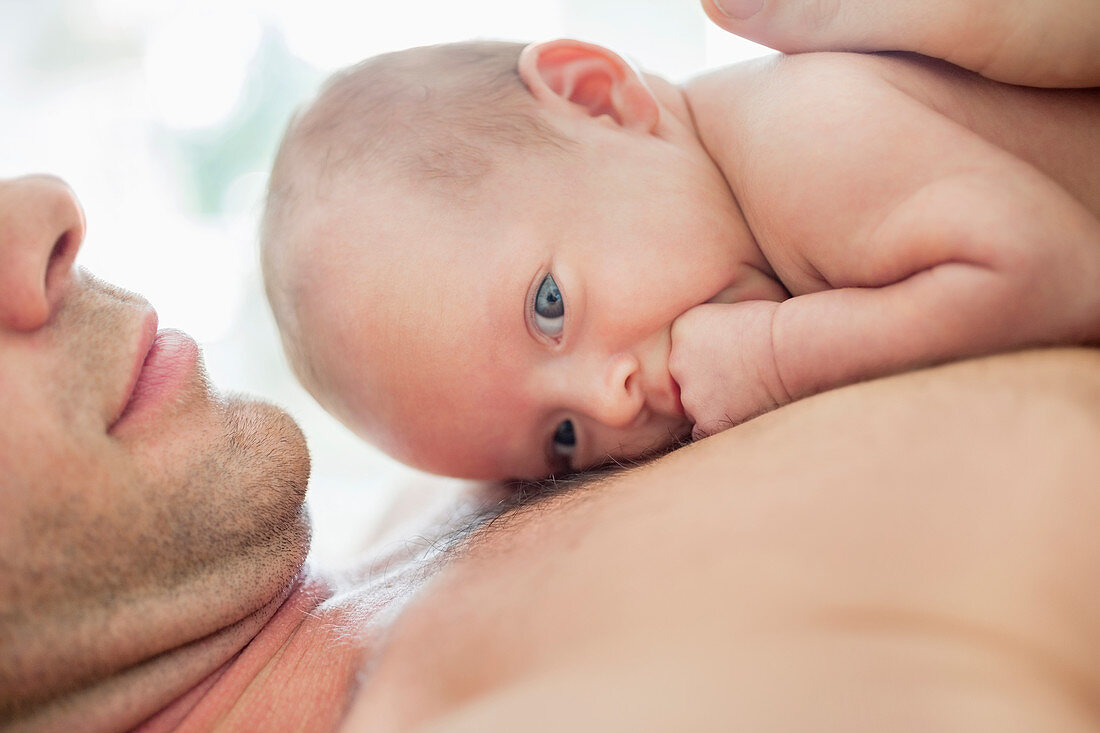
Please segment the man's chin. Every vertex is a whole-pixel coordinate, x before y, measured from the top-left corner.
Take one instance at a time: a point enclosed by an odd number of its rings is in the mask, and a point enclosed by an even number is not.
[[[226,432],[231,453],[225,461],[235,479],[243,484],[254,484],[263,489],[251,498],[257,501],[259,506],[275,512],[271,519],[291,519],[304,503],[310,472],[310,458],[305,438],[297,423],[283,410],[273,405],[235,394],[227,400]]]
[[[235,395],[227,402],[228,416],[227,423],[232,453],[225,464],[230,472],[223,490],[231,494],[223,508],[225,516],[237,518],[236,535],[243,543],[237,548],[242,558],[252,556],[251,562],[266,566],[272,564],[284,569],[278,574],[280,587],[299,571],[304,563],[311,539],[311,523],[305,501],[310,473],[310,458],[305,438],[298,425],[286,412],[272,405]]]

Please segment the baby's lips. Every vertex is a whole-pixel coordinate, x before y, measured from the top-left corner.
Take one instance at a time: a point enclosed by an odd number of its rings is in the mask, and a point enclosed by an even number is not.
[[[696,422],[688,405],[684,401],[682,377],[685,375],[682,369],[683,363],[682,357],[678,356],[675,337],[672,337],[670,351],[668,362],[668,369],[674,391],[675,398],[682,410],[684,417],[694,425]]]
[[[673,382],[676,387],[676,397],[682,401],[682,358],[677,348],[676,327],[675,321],[671,326],[670,341],[670,347],[667,365],[668,370]]]
[[[670,374],[671,392],[674,404],[673,406],[679,414],[687,416],[683,405],[681,389],[677,380]]]
[[[687,352],[691,349],[687,345],[691,340],[689,333],[692,325],[688,322],[687,316],[695,309],[690,309],[675,319],[670,326],[670,347],[668,361],[668,371],[678,386],[682,391],[688,371],[689,358]]]

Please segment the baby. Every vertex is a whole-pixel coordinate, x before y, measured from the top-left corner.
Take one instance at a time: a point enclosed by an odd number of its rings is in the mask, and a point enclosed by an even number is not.
[[[766,57],[701,76],[681,88],[639,71],[605,48],[571,39],[527,45],[481,42],[422,48],[378,57],[338,74],[289,128],[273,170],[262,235],[266,287],[291,362],[307,390],[357,433],[400,460],[432,472],[475,478],[540,477],[636,456],[716,431],[793,400],[848,383],[943,361],[1026,345],[1100,342],[1100,91],[1037,90],[1000,84],[937,61],[901,55],[816,54]]]

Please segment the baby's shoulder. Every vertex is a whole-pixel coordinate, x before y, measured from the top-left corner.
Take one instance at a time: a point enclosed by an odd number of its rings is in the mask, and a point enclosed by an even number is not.
[[[1043,198],[1082,202],[1100,217],[1100,181],[1093,173],[1100,168],[1100,95],[1094,90],[1031,90],[991,81],[943,62],[908,55],[807,54],[764,59],[704,77],[688,90],[701,140],[725,177],[765,255],[773,263],[802,256],[814,266],[801,269],[827,274],[826,262],[852,262],[852,252],[886,252],[881,240],[892,236],[883,224],[931,197],[954,210],[1003,212],[1007,201],[1032,202]],[[914,230],[897,239],[908,242],[920,234]],[[923,223],[931,227],[937,219],[929,215]],[[936,242],[940,232],[925,238]]]
[[[880,177],[899,173],[916,150],[913,136],[922,134],[918,119],[929,110],[898,89],[892,75],[895,60],[866,54],[815,53],[792,56],[771,56],[725,69],[694,81],[685,91],[693,110],[700,138],[748,214],[757,218],[749,224],[768,230],[773,222],[784,231],[783,240],[801,239],[788,230],[792,227],[845,232],[874,217],[883,192]]]
[[[873,240],[876,229],[901,204],[925,186],[948,177],[961,160],[968,166],[989,155],[989,149],[976,149],[967,128],[950,122],[920,94],[929,79],[952,72],[908,57],[858,54],[821,53],[771,57],[725,70],[690,90],[700,137],[729,184],[769,262],[820,254],[823,248]]]
[[[877,54],[830,52],[818,52],[794,55],[772,54],[711,71],[689,81],[683,89],[695,112],[706,116],[710,110],[735,105],[742,109],[755,111],[763,105],[788,105],[803,100],[820,100],[838,96],[850,98],[889,81],[894,67],[908,63],[900,58]]]
[[[764,177],[796,170],[814,174],[817,180],[870,161],[869,137],[873,136],[879,144],[893,144],[898,123],[914,115],[914,99],[897,87],[898,60],[875,55],[843,53],[810,53],[790,56],[773,55],[728,67],[695,79],[684,88],[702,142],[726,175]]]
[[[911,58],[892,55],[825,52],[794,55],[771,55],[714,71],[691,81],[683,88],[702,136],[719,143],[736,140],[738,146],[750,145],[757,135],[770,140],[783,139],[786,144],[812,143],[815,136],[832,122],[859,125],[872,116],[879,119],[904,112],[912,100],[911,90],[919,85],[917,79],[947,71]]]
[[[694,111],[698,133],[737,195],[750,196],[763,185],[772,193],[811,183],[838,193],[846,191],[866,202],[870,190],[908,192],[931,181],[980,166],[996,176],[1021,164],[1042,173],[1084,201],[1100,201],[1100,183],[1092,173],[1100,164],[1100,93],[1096,90],[1038,90],[994,82],[942,61],[909,54],[814,53],[791,56],[772,56],[724,69],[696,80],[684,90]]]

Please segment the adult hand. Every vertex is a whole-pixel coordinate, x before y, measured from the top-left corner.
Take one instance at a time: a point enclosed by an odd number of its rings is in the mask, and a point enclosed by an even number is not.
[[[814,51],[910,51],[941,58],[999,81],[1042,87],[1087,87],[1100,85],[1100,3],[1095,0],[960,0],[942,3],[913,0],[701,0],[705,11],[712,20],[730,32],[787,53]]]

